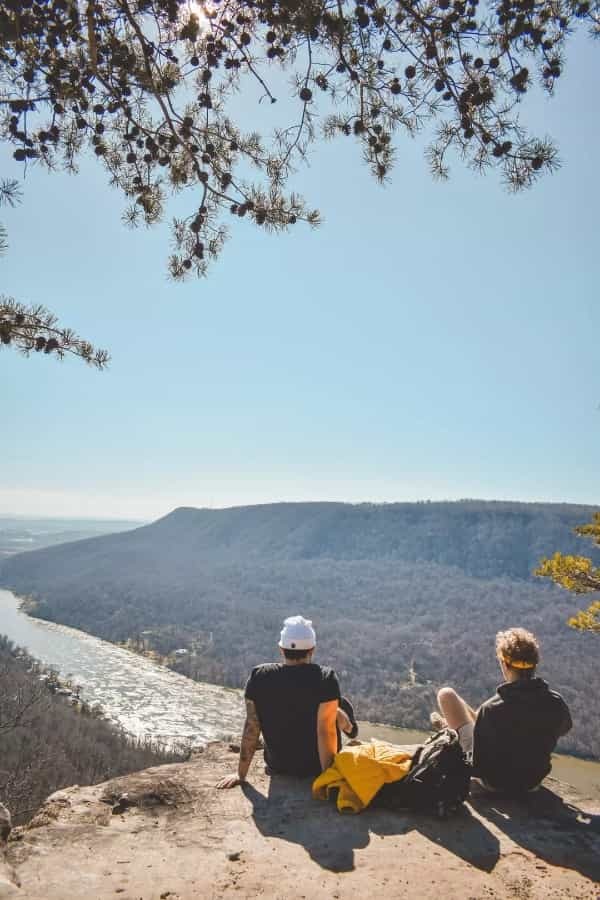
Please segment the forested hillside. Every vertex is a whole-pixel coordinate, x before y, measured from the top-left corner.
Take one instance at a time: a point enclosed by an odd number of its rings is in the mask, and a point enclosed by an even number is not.
[[[10,809],[15,825],[25,821],[34,813],[49,794],[65,786],[91,784],[154,765],[177,760],[181,757],[135,741],[83,705],[74,708],[62,694],[60,684],[30,656],[0,634],[0,800]]]
[[[250,667],[273,656],[282,617],[299,611],[315,620],[319,637],[319,658],[335,666],[361,717],[408,726],[425,726],[438,686],[450,681],[475,704],[492,691],[499,677],[492,647],[496,630],[518,624],[534,629],[542,638],[543,672],[572,706],[576,726],[562,748],[597,756],[600,743],[600,643],[595,636],[575,633],[564,624],[573,607],[573,597],[529,577],[540,557],[557,549],[580,549],[570,529],[590,516],[591,508],[529,504],[465,502],[391,505],[291,504],[217,511],[180,509],[154,524],[122,535],[109,536],[13,557],[2,566],[2,584],[32,597],[35,614],[78,627],[112,640],[131,639],[166,654],[178,647],[191,651],[172,663],[193,677],[233,686],[241,685]]]

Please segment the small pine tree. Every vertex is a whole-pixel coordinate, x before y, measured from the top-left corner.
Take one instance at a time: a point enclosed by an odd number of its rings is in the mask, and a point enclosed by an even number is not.
[[[600,567],[594,566],[592,560],[583,556],[565,555],[557,552],[550,558],[543,559],[535,572],[537,576],[549,578],[560,586],[576,594],[586,594],[600,592]],[[593,602],[587,609],[579,611],[576,615],[568,620],[569,626],[578,630],[595,632],[600,633],[600,599]],[[600,546],[600,512],[594,514],[592,522],[578,527],[574,530],[578,535],[592,539],[595,544]]]

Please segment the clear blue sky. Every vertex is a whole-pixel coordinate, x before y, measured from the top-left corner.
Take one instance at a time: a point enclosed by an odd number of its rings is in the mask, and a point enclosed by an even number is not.
[[[289,499],[401,500],[473,497],[600,503],[600,307],[597,288],[600,281],[597,84],[600,73],[599,47],[582,43],[552,101],[538,96],[530,110],[530,122],[558,140],[564,168],[522,196],[507,195],[495,174],[479,177],[455,162],[449,183],[433,182],[423,155],[424,140],[400,139],[398,163],[390,185],[381,189],[371,179],[351,138],[320,146],[292,183],[322,210],[326,223],[314,233],[299,226],[287,236],[269,236],[242,222],[206,281],[175,285],[166,281],[167,229],[128,231],[119,222],[124,203],[94,162],[83,164],[80,178],[29,171],[21,207],[2,216],[9,229],[10,252],[2,262],[2,292],[30,302],[44,302],[68,325],[113,354],[111,368],[102,374],[73,359],[59,363],[43,355],[28,360],[12,352],[0,352],[2,403],[0,513],[153,518],[179,505],[218,506]],[[17,171],[6,152],[2,155],[4,177]]]

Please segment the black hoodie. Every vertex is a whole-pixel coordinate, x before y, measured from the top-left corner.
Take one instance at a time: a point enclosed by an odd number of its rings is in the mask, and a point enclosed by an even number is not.
[[[539,784],[551,769],[551,755],[559,737],[567,733],[573,725],[567,705],[559,693],[550,690],[544,679],[533,677],[505,683],[499,686],[496,694],[483,704],[478,713],[474,729],[473,758],[474,773],[495,789],[512,792],[526,791]]]

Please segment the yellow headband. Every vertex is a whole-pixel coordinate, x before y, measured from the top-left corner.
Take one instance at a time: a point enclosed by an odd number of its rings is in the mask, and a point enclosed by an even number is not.
[[[505,656],[502,656],[503,660],[505,664],[513,668],[521,669],[526,670],[535,668],[537,664],[529,662],[517,660],[512,660]]]

